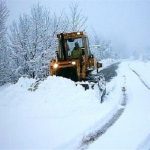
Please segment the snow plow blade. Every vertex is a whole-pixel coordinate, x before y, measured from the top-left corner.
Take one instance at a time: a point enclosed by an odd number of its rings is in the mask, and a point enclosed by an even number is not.
[[[96,75],[92,75],[87,78],[87,81],[83,82],[77,82],[74,84],[78,85],[82,85],[85,89],[85,90],[98,88],[99,94],[99,98],[101,103],[103,102],[105,94],[106,94],[106,82],[104,76],[102,74],[98,74]]]

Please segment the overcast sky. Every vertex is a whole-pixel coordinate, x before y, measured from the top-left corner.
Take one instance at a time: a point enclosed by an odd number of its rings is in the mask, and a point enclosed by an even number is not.
[[[83,10],[83,12],[88,18],[88,26],[87,30],[90,31],[93,29],[99,34],[104,37],[112,40],[113,44],[116,48],[123,49],[121,50],[127,49],[130,51],[137,50],[141,51],[146,48],[150,46],[150,0],[78,0],[80,4],[80,6]],[[33,4],[35,4],[39,2],[46,7],[55,11],[58,12],[63,9],[67,9],[67,6],[71,4],[71,0],[15,0],[7,0],[7,3],[10,14],[9,22],[10,22],[14,19],[18,18],[19,15],[23,13],[29,13],[31,8]]]

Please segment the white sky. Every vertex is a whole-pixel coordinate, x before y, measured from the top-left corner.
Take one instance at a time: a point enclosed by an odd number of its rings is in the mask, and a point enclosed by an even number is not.
[[[102,36],[112,40],[113,41],[113,45],[117,48],[128,49],[129,51],[138,50],[142,50],[147,47],[150,47],[149,40],[150,42],[150,0],[78,0],[80,4],[80,6],[83,10],[84,14],[88,17],[88,26],[87,30],[92,32],[92,28],[96,31]],[[8,9],[10,10],[10,15],[9,22],[17,18],[20,14],[25,13],[29,13],[31,8],[33,4],[35,4],[39,2],[51,10],[51,9],[57,12],[59,12],[63,9],[67,9],[71,2],[71,0],[15,0],[7,0]]]

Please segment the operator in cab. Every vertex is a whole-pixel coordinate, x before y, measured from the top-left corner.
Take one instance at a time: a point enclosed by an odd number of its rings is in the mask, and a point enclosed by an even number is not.
[[[81,59],[82,57],[82,49],[80,47],[78,42],[75,42],[75,46],[72,52],[71,53],[71,58],[76,59]]]

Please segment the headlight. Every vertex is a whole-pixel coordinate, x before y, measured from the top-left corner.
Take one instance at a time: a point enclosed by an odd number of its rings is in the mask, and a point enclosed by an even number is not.
[[[77,63],[74,61],[72,61],[72,65],[75,65]]]
[[[77,35],[80,35],[80,32],[77,32]]]
[[[57,69],[58,68],[58,64],[56,62],[53,66],[53,68]]]

